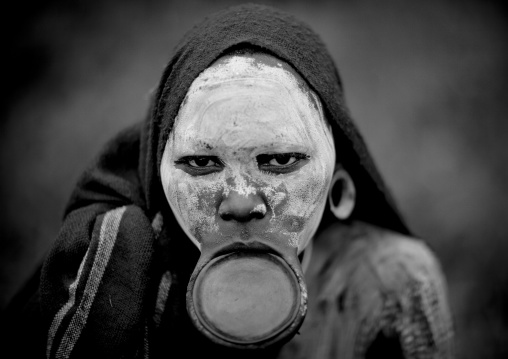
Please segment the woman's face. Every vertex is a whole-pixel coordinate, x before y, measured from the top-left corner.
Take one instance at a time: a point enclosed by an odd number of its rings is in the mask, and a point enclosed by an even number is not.
[[[161,178],[166,198],[180,224],[199,249],[207,241],[226,241],[230,239],[249,242],[259,239],[281,241],[301,252],[312,237],[322,216],[335,163],[335,152],[333,139],[318,98],[294,70],[284,63],[268,54],[225,56],[201,73],[191,86],[181,106],[165,148],[161,165]]]

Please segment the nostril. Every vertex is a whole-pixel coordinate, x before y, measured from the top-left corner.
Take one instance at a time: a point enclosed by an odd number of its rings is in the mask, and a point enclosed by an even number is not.
[[[231,194],[226,198],[224,199],[220,205],[218,212],[219,216],[225,221],[235,220],[241,222],[245,222],[254,219],[260,219],[264,218],[267,212],[267,207],[262,201],[262,199],[256,196],[240,196],[236,194]]]
[[[267,209],[265,204],[263,203],[264,204],[259,204],[254,207],[250,212],[250,214],[253,218],[260,219],[264,218],[265,214],[266,216]]]
[[[230,221],[233,217],[231,213],[229,212],[223,211],[219,211],[219,215],[222,219],[226,221]]]

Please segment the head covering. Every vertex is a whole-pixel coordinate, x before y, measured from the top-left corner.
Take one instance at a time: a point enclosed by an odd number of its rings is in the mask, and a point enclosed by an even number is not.
[[[354,124],[345,105],[342,82],[332,59],[320,38],[304,23],[292,16],[267,6],[249,4],[230,8],[212,15],[196,26],[186,35],[176,48],[175,54],[166,67],[152,102],[141,140],[140,175],[148,211],[155,213],[166,204],[160,181],[159,169],[165,145],[181,105],[194,79],[220,57],[235,50],[245,48],[257,50],[274,56],[288,63],[302,76],[321,99],[327,119],[332,126],[338,160],[348,171],[354,180],[357,190],[357,201],[352,218],[368,222],[406,234],[409,232],[395,205],[390,193],[381,178],[362,138]],[[333,216],[327,209],[324,215],[322,223],[335,220]]]

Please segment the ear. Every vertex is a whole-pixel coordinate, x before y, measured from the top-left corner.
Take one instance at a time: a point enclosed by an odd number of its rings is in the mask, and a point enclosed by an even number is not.
[[[347,171],[340,166],[337,166],[334,175],[332,179],[328,198],[331,211],[339,220],[345,220],[349,218],[355,206],[356,200],[356,189],[353,180]]]

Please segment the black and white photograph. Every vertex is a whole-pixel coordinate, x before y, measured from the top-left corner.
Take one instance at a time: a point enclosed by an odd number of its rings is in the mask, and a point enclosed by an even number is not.
[[[133,358],[425,359],[508,358],[508,13],[508,3],[500,0],[406,0],[278,0],[250,2],[227,0],[49,0],[6,3],[2,12],[3,78],[0,125],[0,358]]]

